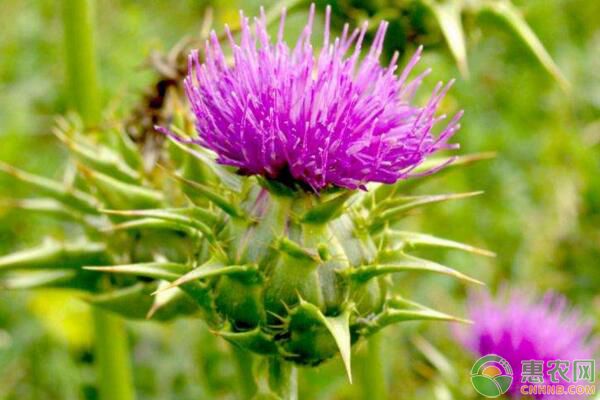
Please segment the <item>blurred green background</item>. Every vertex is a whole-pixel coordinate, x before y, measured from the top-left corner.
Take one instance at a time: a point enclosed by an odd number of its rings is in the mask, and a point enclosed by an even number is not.
[[[393,21],[386,44],[387,58],[396,48],[410,55],[418,42],[426,46],[420,69],[430,65],[434,71],[420,91],[425,96],[437,81],[457,77],[457,83],[443,105],[444,111],[466,110],[462,128],[454,139],[461,144],[461,153],[496,152],[496,158],[431,179],[419,190],[430,193],[485,190],[484,196],[428,209],[428,213],[413,216],[406,222],[426,232],[487,248],[497,253],[497,258],[488,260],[452,252],[436,254],[436,258],[488,283],[490,291],[505,283],[541,292],[553,289],[564,293],[591,318],[600,318],[600,74],[600,2],[593,0],[528,0],[515,3],[572,86],[564,91],[516,33],[492,13],[472,12],[478,0],[461,2],[468,9],[462,14],[468,58],[468,77],[459,69],[432,9],[422,2],[399,0],[333,0],[334,24],[339,29],[345,19],[357,24],[365,19]],[[0,160],[51,177],[61,176],[66,155],[51,132],[54,118],[67,111],[63,39],[59,1],[3,0],[0,5]],[[88,308],[75,294],[56,291],[27,293],[0,291],[0,399],[95,399]],[[271,7],[272,1],[227,1],[105,0],[97,2],[97,42],[104,107],[127,113],[157,77],[146,61],[152,52],[166,52],[185,35],[198,35],[208,6],[213,10],[214,26],[219,32],[224,22],[236,25],[238,8],[254,16],[260,4]],[[227,344],[212,336],[198,320],[181,320],[164,326],[151,322],[130,323],[136,385],[140,399],[235,399],[231,389],[234,372]],[[472,358],[456,347],[446,325],[433,323],[409,323],[383,334],[391,399],[452,399],[475,398],[467,379]],[[1,198],[25,196],[28,191],[0,175],[0,255],[33,244],[48,234],[63,238],[70,228],[41,217],[31,217],[9,209]],[[464,286],[444,278],[405,276],[397,286],[421,302],[452,314],[463,315]],[[301,372],[301,399],[354,399],[363,396],[360,383],[348,386],[339,359],[311,371]],[[302,4],[289,13],[288,34],[292,39],[305,22],[308,4]],[[355,372],[359,377],[362,348],[358,347]],[[317,2],[321,16],[325,2]]]

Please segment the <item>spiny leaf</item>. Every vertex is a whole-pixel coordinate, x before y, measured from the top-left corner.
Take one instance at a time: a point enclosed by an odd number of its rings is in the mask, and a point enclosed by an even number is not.
[[[182,276],[178,278],[169,285],[160,289],[155,294],[159,293],[165,290],[180,286],[188,282],[206,278],[227,275],[256,275],[258,272],[258,266],[254,265],[223,265],[223,263],[217,260],[213,259],[186,273]]]
[[[184,293],[178,288],[173,288],[169,290],[161,290],[171,283],[167,281],[160,281],[157,288],[158,292],[157,295],[153,297],[153,302],[151,307],[148,311],[146,315],[146,319],[151,319],[159,309],[170,302],[172,298],[178,295]]]
[[[97,202],[93,197],[86,193],[74,188],[67,188],[61,183],[20,170],[6,163],[0,162],[0,171],[8,174],[21,181],[30,185],[38,190],[40,194],[48,196],[66,205],[87,213],[97,214]]]
[[[117,273],[144,277],[171,282],[175,280],[189,271],[188,265],[161,261],[153,262],[133,264],[99,267],[85,267],[89,270],[111,273]],[[188,282],[180,287],[185,293],[191,297],[200,308],[204,315],[205,320],[211,325],[219,324],[219,316],[214,312],[212,296],[208,287],[198,282]]]
[[[303,3],[303,0],[283,0],[276,3],[267,10],[265,15],[266,17],[266,26],[269,26],[280,18],[282,10],[287,10],[288,13]],[[238,30],[240,29],[238,26]]]
[[[128,318],[137,319],[144,318],[148,310],[152,304],[152,299],[149,295],[157,285],[155,284],[147,284],[140,282],[134,285],[102,293],[86,296],[82,299],[93,305],[119,314]]]
[[[4,207],[9,208],[25,210],[29,212],[36,212],[45,215],[60,218],[64,218],[83,223],[87,223],[82,213],[72,208],[66,206],[62,203],[55,200],[42,198],[42,199],[5,199],[0,200],[0,208]]]
[[[202,235],[201,232],[189,227],[176,223],[164,220],[153,218],[141,218],[139,219],[133,220],[118,224],[112,225],[102,230],[106,232],[125,230],[138,230],[149,229],[184,232],[190,236],[198,236]]]
[[[196,304],[184,293],[179,288],[164,294],[167,297],[160,299],[160,304],[156,303],[157,298],[151,296],[158,286],[157,282],[150,282],[148,283],[140,282],[131,286],[116,289],[111,291],[90,295],[83,298],[86,301],[93,305],[116,313],[130,319],[145,319],[154,316],[159,320],[168,320],[178,316],[187,315],[198,311]]]
[[[162,261],[144,263],[119,265],[115,265],[103,267],[86,267],[87,270],[111,273],[131,275],[172,282],[189,271],[188,265]],[[209,288],[199,282],[189,282],[180,287],[199,307],[207,323],[212,326],[219,323],[220,317],[215,313],[213,301]]]
[[[126,216],[128,217],[135,216],[160,219],[180,226],[181,230],[188,231],[191,235],[195,235],[195,230],[201,232],[214,249],[215,253],[222,257],[226,256],[225,250],[223,249],[222,244],[218,242],[214,232],[211,228],[197,219],[187,216],[180,211],[184,209],[152,209],[148,210],[100,210],[108,214]],[[202,211],[201,214],[194,212],[197,215],[202,215],[208,220],[210,213],[207,211]],[[147,226],[152,224],[145,222]]]
[[[131,183],[139,183],[141,179],[140,174],[131,168],[120,158],[118,154],[106,147],[98,144],[91,146],[82,144],[77,142],[73,139],[57,128],[54,131],[55,134],[81,162],[87,165],[92,169],[126,182]]]
[[[170,134],[169,138],[172,143],[182,150],[199,159],[214,173],[227,188],[237,193],[242,192],[242,181],[239,176],[227,170],[227,169],[216,162],[214,155],[207,150],[201,147],[197,147],[196,149],[192,149],[174,139]]]
[[[350,383],[352,383],[351,356],[351,339],[349,325],[350,311],[345,311],[345,312],[336,317],[326,317],[326,326],[334,338],[339,349]]]
[[[427,0],[423,3],[428,6],[437,20],[451,52],[457,63],[459,70],[464,77],[468,77],[468,66],[465,36],[461,18],[462,4],[462,0],[445,0],[441,1],[435,0]]]
[[[121,210],[101,210],[101,212],[118,215],[134,217],[145,217],[162,219],[181,223],[193,227],[196,221],[201,221],[202,224],[214,224],[219,221],[219,217],[215,213],[195,207],[191,207],[189,208],[169,208],[147,209],[141,209],[135,210],[131,209]]]
[[[418,207],[424,205],[465,198],[476,196],[482,194],[484,191],[473,191],[475,192],[456,193],[433,195],[402,196],[383,202],[374,212],[381,212],[380,218],[383,219],[387,217],[394,217]]]
[[[401,322],[420,320],[429,320],[468,323],[472,322],[459,318],[434,310],[422,305],[405,299],[400,297],[396,297],[389,299],[383,311],[370,320],[361,321],[364,325],[361,329],[363,334],[370,335],[375,333],[389,325]]]
[[[300,303],[293,310],[291,314],[293,324],[310,326],[312,322],[317,322],[322,324],[331,334],[340,352],[350,383],[352,383],[351,360],[351,341],[349,323],[351,307],[347,306],[343,312],[337,316],[328,317],[324,315],[318,307],[300,298]]]
[[[444,157],[430,157],[414,169],[413,173],[417,174],[425,172],[443,165],[446,166],[436,173],[434,177],[438,177],[459,167],[467,166],[474,163],[495,158],[496,152],[483,152],[458,156]],[[368,185],[369,191],[364,197],[362,204],[370,208],[374,205],[376,205],[388,198],[392,197],[399,192],[405,193],[407,190],[411,190],[422,183],[428,181],[425,179],[410,179],[403,181],[399,181],[392,185],[376,183],[372,183]]]
[[[167,262],[150,262],[146,263],[142,263],[107,266],[88,266],[84,269],[95,271],[114,273],[132,275],[155,279],[172,281],[189,271],[189,267],[183,264]]]
[[[561,71],[543,45],[540,40],[528,24],[517,7],[508,0],[487,0],[480,3],[480,10],[484,12],[486,11],[491,13],[506,23],[531,51],[535,56],[544,68],[558,83],[565,92],[570,92],[571,86],[569,82],[564,76]]]
[[[222,196],[218,194],[216,189],[187,179],[174,173],[169,172],[172,177],[185,184],[201,196],[208,200],[224,211],[226,213],[233,217],[241,218],[245,217],[245,213],[235,204],[232,203]]]
[[[150,319],[156,316],[160,321],[170,316],[176,317],[182,314],[187,314],[193,312],[197,308],[195,304],[191,302],[185,292],[178,288],[173,288],[169,290],[162,291],[152,298],[153,302],[151,307],[146,315],[146,319]],[[161,288],[169,285],[169,281],[160,281],[157,288],[160,290]]]
[[[5,271],[23,269],[72,269],[79,268],[86,265],[99,265],[106,264],[110,259],[106,251],[105,245],[101,243],[92,243],[86,242],[71,244],[63,244],[52,241],[48,241],[41,246],[0,257],[0,271]]]
[[[120,126],[110,128],[110,135],[116,139],[116,144],[115,146],[117,151],[128,165],[135,170],[141,169],[143,165],[143,161],[141,153],[135,143],[131,139],[129,135],[124,132],[125,127]]]
[[[340,243],[351,266],[359,266],[363,264],[369,263],[373,260],[377,250],[374,243],[363,227],[358,228],[356,220],[353,221],[349,214],[345,214],[333,221],[328,225],[338,243]]]
[[[304,248],[294,241],[291,240],[286,237],[281,237],[277,239],[277,248],[284,253],[294,258],[308,262],[320,262],[318,252],[312,252],[308,249]]]
[[[268,179],[262,176],[257,176],[256,178],[259,185],[264,188],[274,197],[283,197],[292,198],[296,196],[297,192],[295,188],[274,180]]]
[[[398,295],[392,297],[387,300],[386,304],[389,308],[396,309],[400,310],[409,308],[416,309],[424,311],[433,311],[438,312],[426,306]],[[460,318],[453,317],[455,321],[470,324],[472,323],[472,321]]]
[[[214,238],[214,234],[211,228],[199,219],[188,216],[179,209],[149,209],[145,210],[101,210],[101,212],[112,215],[116,215],[128,217],[141,217],[161,220],[170,222],[182,228],[191,228],[202,232],[207,238],[212,239]],[[215,215],[205,211],[203,214],[207,223],[213,224],[218,219]]]
[[[353,194],[350,190],[339,195],[332,199],[322,203],[312,208],[301,217],[301,222],[305,223],[320,224],[324,224],[340,215],[347,201]]]
[[[278,350],[273,338],[265,333],[258,327],[251,330],[240,332],[235,332],[228,328],[217,331],[213,331],[213,333],[236,345],[253,352],[264,355],[272,355],[277,354]]]
[[[495,253],[482,249],[461,243],[436,237],[431,235],[414,232],[394,230],[385,231],[385,236],[395,241],[399,241],[410,246],[426,246],[443,247],[461,250],[489,257],[495,257]]]
[[[416,168],[413,172],[416,173],[424,172],[443,164],[450,162],[442,171],[451,170],[455,168],[469,165],[481,161],[494,159],[497,154],[491,151],[489,152],[483,152],[451,157],[432,157],[428,158]]]
[[[373,320],[369,321],[368,326],[362,329],[365,336],[371,335],[392,324],[409,321],[426,320],[453,322],[466,322],[453,316],[432,310],[408,310],[386,309],[376,316]]]
[[[376,216],[372,220],[370,228],[371,232],[376,233],[388,222],[394,222],[409,211],[422,206],[430,204],[476,196],[482,194],[482,191],[476,191],[474,192],[434,195],[412,196],[398,198],[392,201],[385,201],[374,210],[372,215]]]
[[[340,271],[341,274],[346,274],[352,279],[360,283],[363,283],[375,277],[388,274],[402,272],[415,271],[432,272],[451,276],[469,282],[483,285],[483,282],[479,281],[453,269],[437,263],[398,252],[394,255],[394,259],[386,263],[374,264],[346,270]]]
[[[441,374],[447,382],[456,382],[458,377],[455,368],[450,361],[441,351],[437,349],[429,342],[421,336],[416,335],[411,341],[412,343],[427,359]]]
[[[164,198],[160,192],[142,186],[130,184],[93,170],[80,164],[78,168],[81,173],[92,186],[96,188],[107,204],[111,207],[118,209],[127,209],[136,208],[145,209],[158,207],[163,204]]]
[[[58,270],[54,271],[48,270],[41,270],[39,271],[29,272],[22,274],[6,276],[0,279],[0,288],[11,289],[18,289],[22,290],[56,286],[75,277],[77,271],[71,270]]]

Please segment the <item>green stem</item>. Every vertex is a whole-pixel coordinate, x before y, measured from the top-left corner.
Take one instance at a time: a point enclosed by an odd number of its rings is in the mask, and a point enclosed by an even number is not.
[[[382,343],[381,332],[373,335],[368,339],[366,359],[362,369],[363,371],[362,387],[363,391],[363,399],[367,400],[378,399],[382,400],[387,398],[385,372],[383,358]]]
[[[103,400],[133,400],[135,397],[132,381],[132,373],[130,364],[128,342],[122,319],[112,314],[94,307],[93,312],[95,327],[95,354],[98,374],[97,378],[98,382],[99,398]]]
[[[231,345],[231,350],[235,363],[237,377],[238,395],[241,400],[247,400],[252,399],[256,392],[257,388],[254,375],[253,374],[253,357],[251,353],[235,345]]]
[[[97,70],[94,37],[94,0],[63,0],[63,21],[67,76],[70,101],[73,108],[78,111],[87,127],[92,126],[100,121],[101,111],[100,98],[97,79]],[[98,387],[100,400],[131,400],[135,398],[127,338],[123,323],[119,317],[105,312],[99,309],[93,309],[93,317],[95,328],[95,347],[96,365],[98,372]]]
[[[272,391],[276,394],[283,400],[297,400],[298,398],[297,369],[293,364],[286,362],[274,357],[269,359],[268,371],[269,369],[269,385]]]
[[[67,77],[71,106],[75,108],[81,116],[86,125],[93,125],[99,122],[100,116],[100,99],[98,87],[94,32],[94,0],[63,0],[63,19],[66,56]]]

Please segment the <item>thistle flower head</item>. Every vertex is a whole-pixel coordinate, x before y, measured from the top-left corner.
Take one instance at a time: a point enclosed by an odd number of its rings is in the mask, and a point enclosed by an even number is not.
[[[496,299],[486,294],[471,295],[468,304],[468,316],[475,323],[467,328],[456,329],[456,335],[462,344],[477,355],[497,354],[507,360],[513,368],[514,380],[509,392],[520,399],[519,391],[522,381],[522,361],[534,360],[543,362],[544,376],[544,384],[553,385],[570,385],[558,374],[559,382],[551,382],[546,374],[552,366],[547,363],[562,360],[572,363],[576,360],[594,360],[594,354],[597,349],[597,342],[590,341],[592,323],[583,319],[579,311],[569,308],[566,298],[548,291],[540,300],[522,291],[504,289]],[[553,397],[539,395],[533,397],[548,399]],[[567,375],[572,379],[572,370]]]
[[[367,23],[352,32],[345,26],[340,38],[330,39],[330,7],[326,10],[324,34],[321,52],[315,53],[310,42],[315,12],[313,3],[307,23],[293,49],[283,39],[285,16],[283,11],[275,43],[269,38],[264,10],[251,28],[249,19],[241,15],[241,36],[238,44],[227,30],[233,61],[228,63],[215,33],[207,41],[202,63],[197,51],[192,53],[189,60],[189,74],[185,81],[185,89],[195,115],[198,134],[192,141],[216,152],[220,163],[236,167],[243,174],[264,176],[271,179],[300,184],[317,192],[326,187],[363,188],[369,182],[393,183],[412,176],[416,167],[429,155],[441,149],[455,148],[446,142],[458,128],[459,112],[437,136],[432,133],[435,124],[445,117],[435,117],[436,109],[450,86],[438,84],[427,103],[421,107],[410,103],[427,70],[409,82],[408,77],[421,55],[420,48],[400,74],[396,74],[398,54],[394,55],[388,67],[379,63],[388,22],[382,22],[366,55],[361,59],[361,51],[367,28]]]

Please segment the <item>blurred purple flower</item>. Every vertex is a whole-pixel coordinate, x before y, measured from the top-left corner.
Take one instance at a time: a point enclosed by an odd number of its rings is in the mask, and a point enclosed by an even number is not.
[[[509,392],[513,397],[518,398],[522,380],[522,361],[535,360],[543,361],[543,384],[568,386],[574,383],[563,380],[557,373],[558,382],[552,383],[548,374],[554,365],[548,365],[548,361],[563,360],[572,364],[575,360],[593,360],[598,347],[598,341],[591,341],[592,322],[584,319],[579,311],[569,307],[567,300],[562,296],[549,291],[540,300],[523,291],[503,289],[497,297],[493,299],[488,293],[479,293],[470,296],[468,303],[468,317],[475,323],[471,326],[455,328],[455,333],[458,339],[465,347],[479,356],[494,354],[501,356],[511,364],[514,374],[514,380]],[[579,398],[565,396],[535,395],[538,399]],[[566,376],[572,380],[572,369]]]
[[[460,112],[434,137],[432,127],[445,116],[435,117],[435,111],[451,84],[443,86],[440,82],[425,106],[419,107],[410,103],[427,71],[408,82],[407,77],[420,58],[420,48],[400,75],[396,75],[398,53],[394,55],[390,65],[384,68],[379,63],[388,22],[382,22],[374,38],[372,46],[364,58],[360,58],[361,48],[367,28],[366,24],[350,33],[346,24],[340,38],[330,40],[330,6],[326,11],[322,50],[316,55],[311,44],[311,33],[315,12],[314,3],[310,10],[308,22],[294,48],[290,48],[283,40],[285,10],[282,14],[276,42],[272,43],[267,32],[264,10],[251,29],[248,18],[241,15],[241,37],[238,45],[227,27],[226,31],[232,52],[232,63],[228,64],[214,31],[207,42],[202,63],[196,50],[189,57],[189,74],[185,80],[185,89],[195,115],[198,136],[190,141],[216,151],[220,163],[237,167],[240,173],[248,175],[257,174],[272,179],[297,183],[317,191],[329,186],[364,189],[367,182],[391,183],[416,175],[413,171],[428,155],[439,150],[457,148],[446,142],[459,127]],[[440,169],[442,165],[425,173]]]

